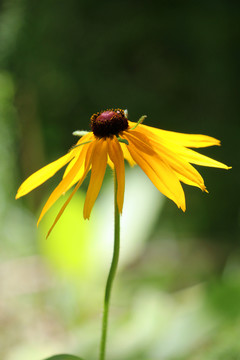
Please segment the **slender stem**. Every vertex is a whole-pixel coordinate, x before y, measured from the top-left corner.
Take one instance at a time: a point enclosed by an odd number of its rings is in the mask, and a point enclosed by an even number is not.
[[[114,172],[114,207],[115,211],[114,230],[114,245],[113,256],[111,265],[107,281],[105,290],[104,305],[102,323],[102,330],[100,348],[100,355],[99,360],[105,360],[106,345],[107,333],[108,322],[109,304],[111,292],[113,281],[115,276],[118,263],[119,256],[120,242],[120,216],[117,203],[117,185],[116,172]]]

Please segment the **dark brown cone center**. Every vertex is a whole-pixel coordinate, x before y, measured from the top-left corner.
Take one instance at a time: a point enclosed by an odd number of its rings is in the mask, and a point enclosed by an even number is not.
[[[128,120],[125,115],[124,110],[120,109],[108,109],[110,110],[103,111],[99,113],[92,115],[91,120],[91,128],[95,136],[100,138],[105,137],[110,137],[114,135],[119,135],[119,133],[127,129],[128,127]]]

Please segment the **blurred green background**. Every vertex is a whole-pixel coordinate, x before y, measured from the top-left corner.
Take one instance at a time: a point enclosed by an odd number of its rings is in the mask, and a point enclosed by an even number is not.
[[[148,115],[146,124],[173,131],[208,134],[221,140],[223,147],[205,149],[201,152],[234,167],[229,171],[205,168],[200,169],[210,194],[203,194],[198,189],[185,186],[187,209],[185,215],[170,201],[161,196],[138,168],[126,170],[126,196],[122,224],[121,260],[112,298],[107,359],[116,360],[240,360],[240,259],[239,236],[239,112],[239,42],[240,2],[221,0],[205,1],[116,1],[77,0],[59,1],[3,0],[0,5],[0,259],[0,358],[6,360],[37,360],[62,352],[72,353],[92,360],[97,359],[104,287],[112,253],[112,177],[109,169],[102,190],[89,222],[82,219],[82,211],[87,181],[74,199],[49,239],[45,241],[45,235],[61,203],[54,206],[37,230],[36,221],[45,200],[60,179],[61,174],[22,200],[14,201],[15,194],[20,183],[35,170],[66,153],[76,140],[71,135],[74,130],[89,129],[89,119],[93,112],[112,107],[128,108],[130,120],[135,121],[143,114]]]

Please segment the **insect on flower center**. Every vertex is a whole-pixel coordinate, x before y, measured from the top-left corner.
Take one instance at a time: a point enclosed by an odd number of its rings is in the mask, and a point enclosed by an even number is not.
[[[125,115],[124,110],[120,109],[109,109],[92,115],[91,120],[91,128],[95,136],[100,138],[105,137],[110,137],[114,135],[117,135],[128,128],[128,120]]]

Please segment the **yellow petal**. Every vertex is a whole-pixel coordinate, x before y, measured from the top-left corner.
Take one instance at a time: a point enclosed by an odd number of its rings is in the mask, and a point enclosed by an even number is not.
[[[204,184],[202,185],[197,184],[199,183],[190,180],[190,179],[179,173],[176,173],[177,178],[182,182],[188,185],[197,187],[201,189],[201,190],[207,192],[208,194],[208,192]]]
[[[108,151],[110,158],[115,166],[117,179],[117,201],[119,212],[122,213],[123,203],[124,199],[125,181],[125,170],[123,153],[120,145],[115,135],[112,139],[107,138],[108,146]]]
[[[69,203],[76,192],[81,185],[85,178],[90,168],[91,161],[93,149],[94,149],[95,143],[90,145],[87,151],[85,162],[84,172],[81,178],[71,194],[60,210],[56,218],[55,219],[53,224],[49,230],[47,235],[47,239],[48,237],[52,231],[58,221]]]
[[[86,144],[83,145],[73,149],[70,151],[74,151],[77,150],[77,156],[73,159],[71,161],[68,165],[64,173],[63,178],[67,177],[66,176],[75,164],[77,160],[80,153],[84,148]],[[77,174],[73,180],[66,189],[65,193],[66,192],[80,180],[83,175],[84,171],[84,167],[82,166],[79,170]],[[84,143],[87,141],[95,141],[95,137],[92,132],[82,137],[77,143],[77,145]]]
[[[73,179],[71,183],[69,183],[69,184],[66,188],[64,193],[65,193],[81,179],[83,175],[85,170],[83,164],[79,169],[79,170],[76,175]],[[69,165],[71,165],[68,170],[69,170],[68,173],[75,164],[78,158],[74,158],[76,159],[73,159]],[[64,178],[67,176],[65,175],[63,178]]]
[[[145,135],[134,130],[132,131],[125,131],[122,133],[122,137],[128,140],[129,144],[134,144],[134,145],[139,151],[144,152],[150,155],[154,155],[154,151],[149,143],[149,141],[147,137]]]
[[[161,144],[176,154],[176,157],[180,155],[180,158],[185,160],[190,163],[203,166],[214,167],[226,169],[232,168],[224,164],[199,153],[193,150],[187,148],[181,145],[176,142],[171,141],[167,136],[163,137],[157,136],[157,131],[154,131],[160,129],[156,129],[143,125],[139,125],[138,127],[140,132],[144,132],[151,141],[153,148],[158,144]],[[216,139],[212,138],[213,139],[212,143],[205,146],[217,145],[221,144]],[[193,134],[188,136],[194,136]],[[149,127],[151,130],[149,132]],[[215,139],[215,143],[213,143],[214,141]],[[200,147],[200,143],[199,145],[198,147]],[[172,132],[167,132],[170,133]],[[179,133],[174,133],[177,134]],[[182,134],[185,135],[187,134]]]
[[[64,173],[63,175],[63,179],[64,179],[72,168],[76,163],[76,160],[77,162],[79,156],[82,149],[80,149],[79,152],[78,156],[75,156],[70,162],[66,168]]]
[[[190,163],[203,166],[220,168],[224,169],[228,169],[232,168],[224,164],[204,155],[197,153],[197,152],[187,148],[181,147],[177,147],[179,148],[175,148],[176,154],[178,155],[182,158]]]
[[[94,141],[96,139],[93,133],[94,132],[89,132],[89,133],[81,137],[77,142],[70,150],[70,152],[73,152],[76,156],[76,152],[78,152],[82,147],[83,146],[84,146],[86,142],[90,141]]]
[[[159,137],[183,146],[188,147],[192,147],[196,148],[205,147],[216,145],[220,145],[220,141],[212,137],[206,135],[196,134],[190,134],[180,133],[169,131],[164,130],[140,124],[137,128],[139,131],[143,131],[145,134],[147,130]],[[130,127],[132,127],[136,124],[134,123],[129,122]]]
[[[62,215],[67,206],[74,195],[78,189],[81,185],[84,179],[83,177],[82,181],[79,181],[78,183],[67,200],[62,207],[59,212],[53,223],[48,232],[46,238],[48,238],[53,229]]]
[[[125,143],[120,143],[121,148],[123,152],[124,160],[125,158],[128,162],[130,166],[134,166],[136,164],[134,160],[132,158],[128,150],[128,145],[124,144]]]
[[[186,210],[185,197],[182,187],[177,177],[174,172],[170,169],[168,165],[163,162],[157,155],[149,156],[149,155],[139,151],[137,148],[132,145],[129,147],[129,151],[135,162],[139,165],[156,187],[159,191],[172,200],[184,211]]]
[[[92,163],[91,176],[87,192],[85,201],[83,214],[85,219],[89,219],[92,208],[99,193],[103,180],[105,173],[107,162],[107,141],[103,138],[99,140],[98,139],[92,156]]]
[[[81,169],[83,166],[85,160],[86,154],[86,153],[89,148],[93,143],[89,144],[83,145],[84,146],[81,152],[80,153],[78,158],[75,164],[66,176],[59,184],[51,194],[43,208],[38,220],[38,225],[42,218],[45,214],[50,208],[58,199],[61,195],[65,193],[69,187],[73,182],[77,174]]]
[[[94,141],[95,139],[95,138],[92,132],[83,136],[77,143],[77,144],[69,151],[75,155],[74,157],[68,165],[64,173],[63,178],[67,177],[66,176],[75,164],[83,148],[84,148],[85,142],[90,141]],[[81,144],[84,144],[80,146],[77,146]],[[77,182],[76,180],[75,184]]]
[[[183,176],[182,177],[182,178],[186,178],[192,183],[190,184],[195,183],[195,187],[196,186],[200,187],[203,190],[205,190],[204,180],[197,170],[185,160],[180,157],[175,153],[169,149],[165,147],[160,144],[156,144],[156,145],[154,149],[160,158],[171,167],[171,168],[176,174],[178,178],[179,178],[178,174]]]
[[[114,165],[112,161],[108,155],[107,160],[107,164],[112,168],[110,169],[114,170]]]
[[[17,193],[16,198],[16,199],[21,197],[28,193],[34,189],[39,186],[51,177],[65,165],[73,158],[74,154],[73,153],[69,153],[55,161],[47,165],[36,172],[26,179],[20,187]]]

